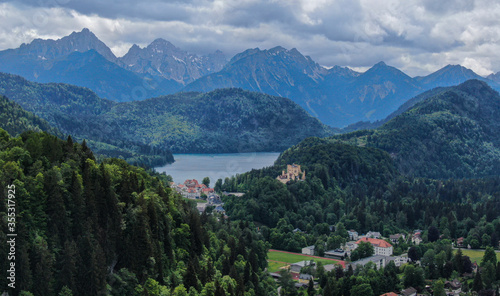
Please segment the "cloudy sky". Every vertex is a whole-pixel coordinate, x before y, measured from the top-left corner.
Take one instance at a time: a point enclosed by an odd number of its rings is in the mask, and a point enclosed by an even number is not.
[[[295,48],[324,66],[348,66],[358,70],[363,70],[382,60],[412,76],[425,75],[448,64],[460,64],[472,69],[483,76],[500,70],[500,3],[494,0],[396,0],[190,0],[184,1],[78,0],[0,0],[0,50],[14,48],[35,38],[57,39],[87,27],[110,47],[117,56],[123,56],[133,43],[145,46],[157,38],[164,38],[180,48],[194,53],[203,54],[220,49],[229,57],[248,48],[267,49],[279,45],[289,49]]]

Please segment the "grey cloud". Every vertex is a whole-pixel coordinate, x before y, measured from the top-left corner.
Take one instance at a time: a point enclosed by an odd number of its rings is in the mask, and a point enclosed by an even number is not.
[[[439,68],[449,63],[468,63],[485,69],[500,70],[500,60],[495,57],[500,48],[497,43],[500,38],[500,6],[492,0],[457,0],[453,1],[411,0],[404,1],[336,0],[308,1],[304,0],[248,1],[227,0],[223,1],[198,0],[182,1],[126,1],[27,0],[0,2],[8,13],[5,17],[0,9],[3,25],[0,29],[0,49],[15,47],[36,37],[49,38],[59,38],[87,26],[111,48],[123,50],[135,43],[145,46],[157,38],[164,38],[179,47],[195,53],[209,53],[221,48],[228,57],[249,48],[269,48],[279,45],[288,48],[296,48],[322,65],[331,66],[336,65],[358,67],[369,67],[381,60],[416,75]]]
[[[475,5],[474,1],[468,0],[451,0],[445,1],[427,0],[423,0],[422,2],[426,10],[435,14],[441,15],[445,14],[456,13],[462,11],[469,11],[473,10]]]

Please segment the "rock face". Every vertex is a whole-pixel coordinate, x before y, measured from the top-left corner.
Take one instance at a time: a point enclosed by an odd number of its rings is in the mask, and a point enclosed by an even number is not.
[[[119,59],[119,64],[123,67],[129,70],[137,73],[146,74],[172,80],[182,84],[187,84],[205,75],[220,71],[227,62],[224,55],[221,51],[217,51],[213,54],[202,56],[191,54],[176,47],[171,43],[163,39],[156,39],[151,44],[144,48],[134,45],[130,49],[126,55]]]
[[[76,51],[79,52],[85,52],[89,50],[95,50],[109,61],[116,62],[117,59],[108,46],[100,40],[89,29],[85,28],[80,32],[74,32],[69,35],[58,40],[48,40],[36,39],[28,44],[22,44],[20,48],[13,50],[21,55],[25,55],[34,59],[50,61],[59,58],[64,57]]]

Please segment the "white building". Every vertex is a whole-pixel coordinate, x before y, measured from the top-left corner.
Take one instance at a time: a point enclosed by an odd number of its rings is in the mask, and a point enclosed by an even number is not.
[[[374,255],[391,256],[393,253],[393,246],[389,243],[383,240],[365,237],[360,239],[356,242],[356,245],[360,245],[358,244],[362,242],[367,242],[371,244],[374,248]]]
[[[314,255],[315,247],[314,245],[310,246],[307,247],[303,248],[302,249],[302,254],[309,255]]]

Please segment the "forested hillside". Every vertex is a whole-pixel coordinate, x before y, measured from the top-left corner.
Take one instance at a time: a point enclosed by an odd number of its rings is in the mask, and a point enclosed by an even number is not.
[[[440,181],[436,180],[406,177],[397,172],[389,154],[374,148],[359,147],[320,139],[309,139],[289,149],[282,154],[273,167],[249,172],[232,179],[227,179],[222,185],[223,190],[240,190],[248,192],[243,199],[236,198],[227,200],[226,208],[233,219],[251,220],[275,229],[281,223],[289,224],[292,230],[297,227],[311,235],[284,233],[285,237],[270,237],[273,247],[298,251],[299,245],[293,240],[298,239],[304,243],[315,243],[310,240],[319,235],[329,233],[328,226],[341,222],[347,229],[355,229],[362,233],[372,229],[387,234],[416,229],[426,229],[432,225],[440,226],[440,220],[446,219],[443,229],[449,238],[467,236],[471,228],[465,224],[470,219],[475,225],[483,215],[489,223],[498,218],[500,191],[500,179],[497,177],[489,179]],[[306,181],[284,185],[276,180],[276,176],[290,163],[300,164],[306,173]]]
[[[173,156],[169,150],[158,147],[152,147],[138,142],[126,141],[117,137],[102,137],[97,133],[98,129],[85,127],[93,124],[93,117],[111,109],[109,108],[115,103],[101,99],[88,89],[65,84],[41,84],[30,82],[19,76],[0,73],[0,94],[4,94],[9,98],[3,97],[2,101],[5,108],[0,109],[0,114],[4,119],[0,124],[0,128],[4,128],[13,135],[27,130],[48,131],[61,137],[71,134],[77,140],[85,140],[97,155],[105,157],[115,157],[124,159],[131,163],[139,163],[151,166],[164,163],[173,162]],[[67,125],[80,127],[72,130],[68,129]],[[41,124],[40,128],[35,127]]]
[[[421,177],[440,178],[470,178],[496,175],[500,175],[500,96],[485,83],[477,80],[470,80],[458,86],[442,90],[415,105],[405,112],[395,117],[377,130],[355,132],[331,138],[333,140],[342,140],[352,144],[376,147],[386,151],[393,157],[399,170],[404,174]]]
[[[64,84],[41,84],[29,82],[19,76],[0,74],[0,92],[17,102],[25,109],[45,119],[52,125],[66,134],[70,134],[76,138],[90,140],[89,145],[110,156],[127,158],[118,149],[101,144],[95,146],[93,141],[100,142],[145,155],[156,155],[161,158],[149,162],[157,165],[172,161],[170,150],[176,152],[191,152],[212,153],[262,151],[281,151],[310,136],[328,136],[333,134],[333,130],[319,122],[291,100],[237,89],[217,90],[206,94],[194,93],[183,93],[136,102],[116,103],[98,97],[88,89]]]
[[[9,290],[15,295],[51,296],[55,295],[188,295],[237,295],[275,295],[274,282],[265,274],[267,245],[248,223],[232,223],[222,217],[199,215],[197,209],[177,196],[167,185],[165,175],[151,175],[143,169],[129,165],[124,160],[110,159],[97,163],[91,150],[84,144],[75,143],[70,137],[65,141],[46,133],[26,132],[15,138],[10,137],[4,130],[0,130],[0,170],[1,198],[10,202],[0,204],[1,223],[0,236],[6,243],[8,234],[15,233],[15,289]],[[8,256],[0,256],[0,266],[4,271],[10,268]],[[7,213],[16,220],[14,228],[7,228]],[[9,254],[9,244],[0,245],[0,254]],[[10,281],[2,276],[0,283],[5,288]]]
[[[25,131],[29,130],[36,131],[40,132],[45,131],[58,136],[61,137],[62,135],[58,130],[50,126],[48,122],[42,119],[30,112],[25,111],[22,107],[6,98],[6,97],[0,95],[0,128],[2,128],[10,134],[15,136]]]

